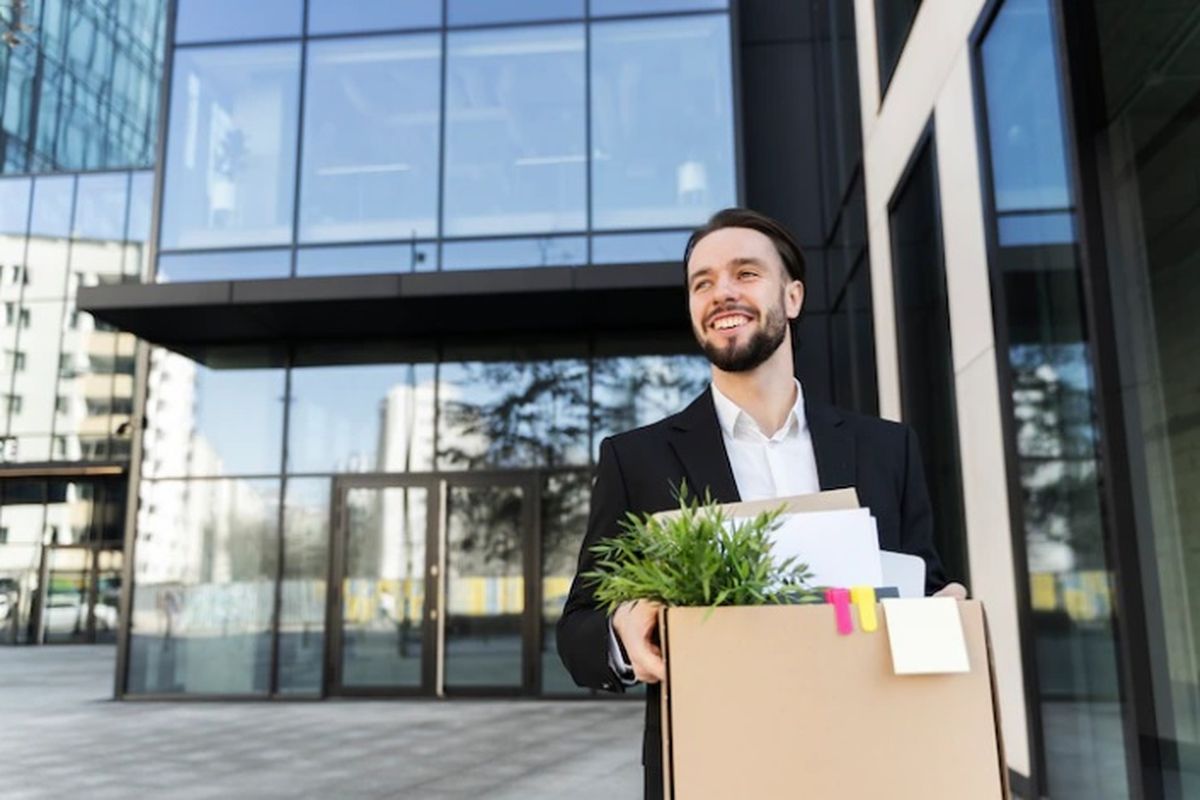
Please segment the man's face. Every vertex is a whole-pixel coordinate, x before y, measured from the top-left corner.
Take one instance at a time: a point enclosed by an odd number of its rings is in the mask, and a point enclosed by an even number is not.
[[[788,321],[798,316],[804,300],[804,284],[791,279],[774,245],[766,235],[749,228],[724,228],[707,235],[695,245],[687,266],[689,307],[694,335],[711,363],[718,369],[727,372],[742,372],[755,369],[777,351],[788,335]]]

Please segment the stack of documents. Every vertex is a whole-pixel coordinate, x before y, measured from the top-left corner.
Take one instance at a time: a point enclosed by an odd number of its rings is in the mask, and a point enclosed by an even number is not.
[[[811,577],[808,584],[814,587],[845,587],[862,586],[895,588],[903,599],[924,597],[925,565],[920,557],[880,550],[876,521],[869,509],[857,507],[857,499],[852,489],[811,495],[732,504],[727,507],[735,524],[766,509],[785,507],[779,526],[773,533],[776,558],[795,557],[797,563],[807,565]]]

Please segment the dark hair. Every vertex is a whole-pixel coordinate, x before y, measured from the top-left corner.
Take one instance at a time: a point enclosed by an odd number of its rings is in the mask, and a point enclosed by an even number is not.
[[[737,227],[751,229],[762,233],[771,240],[791,278],[801,282],[805,282],[806,261],[801,248],[792,236],[780,223],[765,215],[749,209],[733,207],[720,210],[713,214],[705,224],[693,232],[689,239],[685,249],[683,261],[685,284],[687,275],[687,265],[695,246],[706,236],[720,229]]]

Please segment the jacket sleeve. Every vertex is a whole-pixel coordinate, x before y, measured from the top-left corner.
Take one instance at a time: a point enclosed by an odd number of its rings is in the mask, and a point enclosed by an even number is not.
[[[933,524],[933,513],[923,468],[921,452],[915,431],[909,426],[905,426],[905,461],[903,491],[901,506],[901,542],[903,552],[922,557],[926,564],[926,594],[932,594],[946,585],[948,581],[934,543]]]
[[[580,686],[611,691],[623,691],[623,683],[611,666],[608,615],[595,601],[593,587],[582,579],[581,575],[593,569],[595,560],[590,548],[601,540],[619,533],[620,524],[629,510],[628,495],[612,439],[605,439],[601,444],[592,494],[587,529],[581,549],[577,572],[557,626],[557,642],[559,655],[575,682]]]

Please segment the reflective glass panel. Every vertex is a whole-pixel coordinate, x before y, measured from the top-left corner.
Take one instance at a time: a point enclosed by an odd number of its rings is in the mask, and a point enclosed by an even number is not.
[[[31,178],[5,178],[0,180],[0,237],[5,237],[0,240],[7,243],[12,236],[23,238],[28,226],[28,213],[30,198]],[[6,257],[3,263],[9,263],[10,259]],[[8,256],[8,250],[3,255]]]
[[[439,469],[474,469],[486,467],[558,466],[587,463],[587,417],[588,387],[587,364],[583,360],[566,360],[447,363],[439,365],[437,464]]]
[[[441,39],[437,34],[313,42],[308,47],[300,221],[300,239],[307,242],[345,240],[395,239],[436,236],[437,226],[440,114]]]
[[[227,479],[182,481],[142,481],[138,515],[127,690],[132,694],[265,694],[268,689],[278,545],[279,480]]]
[[[558,653],[556,643],[556,627],[576,571],[582,540],[586,530],[592,476],[586,471],[555,473],[544,478],[542,492],[542,562],[541,566],[543,638],[541,644],[542,679],[541,694],[587,694],[589,690],[577,686],[564,667]]]
[[[922,0],[875,0],[874,5],[881,93],[886,91],[900,57]]]
[[[9,403],[9,435],[17,437],[18,461],[45,461],[61,459],[65,455],[61,445],[53,448],[53,438],[56,407],[52,393],[61,375],[72,376],[86,368],[86,363],[77,362],[74,354],[63,351],[64,305],[62,301],[26,303],[21,309],[29,324],[20,330],[20,335],[14,342],[14,350],[4,352],[5,370],[12,373],[11,396]]]
[[[25,283],[23,299],[47,300],[63,298],[67,291],[68,244],[73,206],[75,180],[74,176],[56,176],[52,177],[40,177],[35,180],[26,266],[26,272],[21,278]]]
[[[330,478],[320,479],[289,479],[286,484],[284,504],[284,556],[279,631],[279,665],[278,686],[281,693],[320,693],[322,685],[329,541],[330,497]]]
[[[53,547],[47,551],[48,575],[41,623],[42,627],[40,641],[47,643],[87,643],[90,639],[90,600],[91,550],[80,547]],[[106,619],[103,610],[94,623],[98,626],[106,626],[116,622],[115,618]]]
[[[165,170],[161,244],[164,249],[287,243],[291,241],[298,105],[299,45],[274,44],[176,50],[175,55]]]
[[[433,365],[370,364],[294,368],[292,374],[288,456],[290,472],[399,472],[429,470],[432,466],[434,421],[434,369]]]
[[[430,242],[415,242],[411,244],[379,245],[370,245],[347,247],[317,247],[300,249],[297,254],[296,274],[300,277],[311,276],[399,273],[431,269],[436,269],[437,245]]]
[[[713,211],[736,203],[733,103],[728,19],[725,15],[701,16],[597,23],[591,26],[591,91],[593,228],[691,227],[702,223]]]
[[[448,26],[462,25],[547,20],[578,19],[584,16],[584,0],[524,0],[518,3],[495,2],[497,0],[447,0]]]
[[[648,14],[675,11],[715,9],[724,9],[728,7],[728,0],[590,0],[590,13],[594,16]]]
[[[1001,213],[994,230],[1001,287],[991,287],[1007,326],[1006,361],[1012,393],[1011,401],[1030,596],[1030,634],[1034,641],[1045,767],[1045,794],[1057,798],[1127,798],[1129,794],[1112,592],[1113,578],[1105,532],[1094,390],[1081,273],[1071,224],[1064,224],[1073,200],[1065,158],[1063,108],[1056,77],[1058,70],[1052,4],[1045,0],[1006,0],[980,46],[996,211]],[[1059,214],[1024,219],[1015,229],[1004,220],[1018,220],[1016,212],[1055,211]]]
[[[585,99],[583,26],[570,25],[454,32],[448,36],[446,103],[446,141],[444,235],[482,235],[581,229],[586,226]]]
[[[592,264],[623,263],[676,262],[681,260],[691,231],[664,232],[594,236],[592,240]]]
[[[585,237],[547,237],[532,239],[475,240],[463,242],[444,242],[442,248],[442,270],[468,269],[582,265],[587,263],[587,241]]]
[[[228,251],[209,253],[165,253],[159,256],[155,279],[158,283],[279,278],[289,277],[291,269],[291,254],[286,248],[248,251]]]
[[[471,487],[451,486],[448,493],[447,528],[445,636],[445,683],[447,691],[474,686],[522,686],[522,621],[525,608],[522,548],[525,534],[527,497],[520,487],[497,486]]]
[[[154,183],[154,172],[135,172],[131,179],[126,256],[123,272],[132,280],[149,280],[148,265]]]
[[[70,258],[71,283],[68,288],[72,295],[77,287],[121,282],[128,249],[125,243],[128,203],[129,173],[100,173],[79,176],[74,212]]]
[[[431,499],[426,488],[352,488],[346,491],[345,506],[344,572],[342,591],[342,621],[341,684],[345,687],[380,687],[418,689],[424,684],[424,667],[430,642],[425,641],[426,568],[429,503]]]
[[[1200,20],[1188,5],[1126,4],[1108,7],[1095,4],[1097,49],[1106,117],[1087,129],[1095,137],[1099,176],[1112,188],[1103,194],[1105,239],[1121,385],[1137,540],[1144,555],[1138,573],[1122,579],[1138,583],[1144,599],[1155,710],[1155,732],[1163,763],[1161,777],[1167,797],[1200,797],[1200,526],[1200,383],[1195,366],[1200,347],[1196,310],[1200,307],[1200,222],[1196,200],[1196,158],[1200,142]]]
[[[349,2],[342,0],[309,0],[308,13],[308,29],[310,34],[324,34],[376,30],[437,27],[441,24],[442,10],[442,0],[356,0]]]
[[[179,43],[294,36],[300,36],[303,14],[303,0],[252,0],[178,0],[175,39]]]
[[[167,350],[156,349],[151,352],[148,386],[143,472],[147,477],[208,476],[235,474],[278,474],[281,470],[283,424],[284,370],[280,368],[214,369]]]
[[[644,356],[599,357],[594,360],[593,414],[593,437],[592,452],[597,454],[603,438],[654,422],[682,410],[707,388],[711,379],[711,367],[703,355],[648,355]]]

